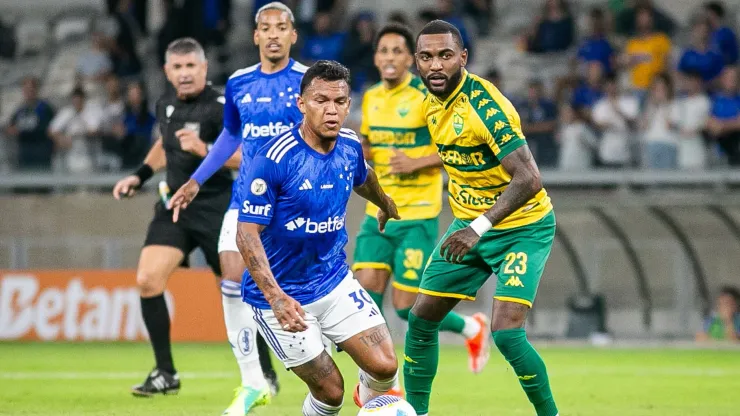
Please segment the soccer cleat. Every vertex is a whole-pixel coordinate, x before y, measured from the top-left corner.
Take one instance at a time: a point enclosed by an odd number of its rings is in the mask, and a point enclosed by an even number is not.
[[[482,313],[477,313],[472,316],[480,325],[480,331],[473,337],[465,340],[469,355],[469,367],[470,371],[476,374],[480,373],[487,363],[490,357],[490,348],[489,331],[490,323],[487,317]]]
[[[360,399],[360,392],[359,394],[360,383],[358,382],[354,390],[353,395],[353,400],[356,405],[360,408],[362,408],[363,404]],[[393,388],[384,394],[386,395],[395,396],[400,398],[404,398],[403,393],[400,388]]]
[[[245,416],[254,408],[260,406],[268,405],[271,399],[269,388],[266,388],[259,390],[249,387],[245,387],[239,386],[234,391],[234,398],[229,406],[222,414],[224,416]]]
[[[176,394],[179,392],[181,385],[179,377],[176,373],[174,374],[155,368],[147,377],[143,383],[133,386],[131,392],[136,397],[151,397],[156,394]]]

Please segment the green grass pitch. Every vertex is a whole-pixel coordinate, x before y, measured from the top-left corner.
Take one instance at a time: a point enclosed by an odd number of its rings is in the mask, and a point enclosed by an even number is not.
[[[179,395],[146,399],[133,398],[129,393],[129,386],[141,381],[150,368],[152,356],[147,344],[64,344],[0,343],[0,415],[135,415],[140,416],[193,415],[219,415],[231,399],[231,391],[239,382],[230,349],[224,344],[177,344],[174,348],[174,356],[183,380],[183,388]],[[562,416],[696,416],[721,416],[740,415],[740,353],[735,350],[619,349],[544,347],[539,349],[549,368],[551,382]],[[461,347],[449,346],[442,349],[439,372],[435,382],[431,409],[434,416],[460,415],[503,416],[534,414],[513,373],[498,352],[494,350],[488,366],[482,374],[475,376],[468,372],[465,350]],[[254,415],[299,416],[306,389],[292,373],[279,371],[283,388],[271,406],[259,409]],[[351,399],[351,392],[357,378],[356,368],[347,355],[343,353],[335,356],[344,375],[347,394],[342,415],[354,415],[358,412]]]

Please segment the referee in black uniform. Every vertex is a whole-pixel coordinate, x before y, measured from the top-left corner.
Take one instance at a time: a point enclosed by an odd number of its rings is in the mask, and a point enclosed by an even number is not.
[[[164,201],[170,190],[178,190],[197,168],[222,129],[224,100],[221,94],[206,84],[207,64],[203,49],[193,38],[182,38],[171,43],[166,52],[165,74],[175,90],[163,95],[157,103],[156,112],[160,134],[141,166],[133,175],[123,178],[116,185],[112,193],[116,199],[132,195],[157,171],[166,168],[168,190],[160,190],[160,200],[155,206],[153,219],[150,223],[138,266],[136,280],[140,291],[142,315],[154,350],[156,366],[143,383],[132,388],[132,393],[137,396],[150,396],[157,393],[177,393],[180,388],[180,381],[172,359],[170,336],[170,320],[164,294],[167,279],[181,265],[186,264],[187,257],[197,247],[201,248],[210,267],[218,277],[221,273],[217,248],[222,220],[230,201],[233,180],[229,169],[223,169],[206,182],[188,210],[182,211],[177,224],[172,221],[172,211],[168,210]],[[242,159],[238,151],[226,164],[226,168],[237,169]]]

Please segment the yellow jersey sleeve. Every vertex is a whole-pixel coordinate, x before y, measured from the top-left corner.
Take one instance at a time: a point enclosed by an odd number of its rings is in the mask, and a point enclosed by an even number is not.
[[[479,101],[474,99],[469,102],[485,127],[485,131],[480,132],[493,151],[499,161],[526,143],[525,137],[522,131],[520,117],[511,102],[492,84],[483,81],[480,86],[485,89],[488,97],[481,97]]]

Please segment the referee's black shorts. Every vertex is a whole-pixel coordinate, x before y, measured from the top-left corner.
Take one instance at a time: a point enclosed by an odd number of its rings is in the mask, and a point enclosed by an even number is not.
[[[167,209],[161,201],[154,206],[154,216],[148,228],[144,246],[160,245],[173,247],[181,250],[185,256],[183,266],[188,267],[187,259],[191,252],[197,247],[201,248],[210,267],[217,276],[221,276],[221,271],[218,252],[218,242],[224,215],[228,208],[231,197],[230,192],[201,198],[200,194],[185,210],[180,210],[180,215],[177,223],[173,223],[172,218],[173,211]]]

